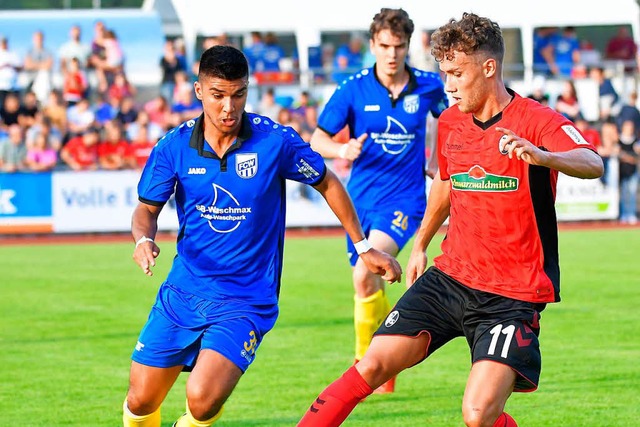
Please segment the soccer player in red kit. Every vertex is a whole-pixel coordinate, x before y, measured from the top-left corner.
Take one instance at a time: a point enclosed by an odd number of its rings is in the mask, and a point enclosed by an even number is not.
[[[297,426],[339,426],[356,405],[377,387],[403,370],[418,364],[455,337],[464,336],[469,344],[472,364],[462,403],[463,418],[466,426],[511,427],[518,425],[503,409],[513,391],[527,392],[537,388],[541,364],[538,336],[540,314],[546,304],[560,301],[557,226],[554,204],[558,172],[585,179],[595,179],[603,174],[603,163],[594,148],[566,118],[534,101],[520,96],[505,86],[502,76],[504,41],[499,25],[489,19],[465,12],[460,20],[453,19],[432,34],[433,53],[446,77],[445,89],[456,103],[440,115],[438,131],[438,159],[440,168],[431,189],[427,209],[416,237],[407,268],[407,282],[412,285],[401,298],[377,331],[365,356],[322,392]],[[449,224],[441,254],[427,271],[426,248],[448,216]]]

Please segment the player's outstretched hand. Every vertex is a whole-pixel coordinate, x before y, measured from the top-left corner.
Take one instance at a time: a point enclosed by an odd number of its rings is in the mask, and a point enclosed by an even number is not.
[[[428,259],[426,253],[422,251],[411,251],[407,267],[406,278],[406,285],[408,289],[424,272],[426,268]]]
[[[149,276],[153,275],[151,268],[155,266],[155,258],[159,257],[160,249],[156,244],[156,243],[150,240],[142,243],[137,246],[134,251],[133,256],[134,261],[138,264],[144,273]]]
[[[541,165],[546,155],[544,151],[541,150],[529,141],[516,135],[514,132],[508,129],[500,127],[496,127],[496,131],[503,134],[499,141],[499,145],[498,148],[503,155],[507,155],[511,159],[515,155],[517,159],[533,165]]]
[[[373,248],[360,255],[360,257],[370,271],[381,276],[383,279],[389,283],[400,282],[402,277],[402,270],[400,265],[395,258],[385,252],[379,251]]]

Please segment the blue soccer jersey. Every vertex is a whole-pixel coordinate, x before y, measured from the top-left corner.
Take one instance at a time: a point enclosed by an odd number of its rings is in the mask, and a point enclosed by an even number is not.
[[[272,304],[277,302],[281,275],[285,225],[285,178],[313,185],[318,184],[324,177],[326,170],[322,157],[313,151],[291,128],[279,125],[265,117],[245,112],[239,137],[222,158],[218,157],[204,140],[203,129],[203,117],[183,123],[163,137],[154,148],[144,169],[138,185],[139,201],[153,205],[162,205],[175,193],[179,227],[176,256],[166,281],[185,291],[209,300],[239,299],[256,304]]]
[[[338,133],[345,125],[349,126],[350,136],[356,138],[364,133],[368,134],[360,156],[353,162],[351,175],[347,187],[355,205],[360,208],[376,209],[382,206],[393,206],[399,202],[415,206],[415,211],[404,213],[421,215],[426,207],[425,184],[425,149],[426,119],[429,112],[436,118],[448,105],[443,83],[438,74],[409,68],[410,81],[396,100],[392,100],[392,94],[376,79],[375,66],[356,73],[339,85],[319,117],[318,126],[330,135]]]

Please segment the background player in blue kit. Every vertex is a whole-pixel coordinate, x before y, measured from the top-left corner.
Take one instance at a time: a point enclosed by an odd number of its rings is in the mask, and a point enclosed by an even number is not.
[[[405,63],[414,26],[412,21],[403,9],[383,9],[374,16],[370,29],[370,47],[376,58],[373,68],[364,69],[341,82],[322,112],[311,140],[312,147],[326,158],[345,158],[353,161],[352,170],[347,187],[367,236],[373,247],[395,256],[413,235],[418,228],[426,206],[425,185],[426,160],[425,155],[426,120],[430,112],[436,119],[448,104],[442,81],[437,73],[422,71],[410,67]],[[355,359],[360,361],[370,343],[373,334],[391,308],[384,291],[384,282],[370,272],[357,256],[358,247],[348,235],[347,248],[353,270],[353,280],[355,291],[354,319],[356,347]],[[346,145],[331,140],[346,124],[349,128],[351,139]],[[380,388],[377,392],[392,392],[394,387],[394,379]],[[429,170],[432,178],[436,168]]]
[[[290,128],[281,126],[262,116],[245,113],[248,85],[248,67],[246,59],[240,51],[228,46],[215,46],[205,51],[201,58],[198,80],[194,85],[197,98],[202,101],[204,113],[197,119],[188,121],[166,134],[153,150],[138,184],[139,203],[133,214],[132,235],[136,243],[133,259],[150,276],[160,250],[154,241],[159,213],[171,195],[175,194],[179,223],[177,254],[167,278],[161,286],[155,303],[133,353],[129,389],[123,408],[123,426],[160,427],[160,405],[182,370],[191,371],[186,387],[187,411],[174,425],[179,427],[212,425],[221,415],[223,404],[255,357],[255,353],[264,336],[273,326],[278,315],[278,298],[282,268],[285,221],[285,179],[291,179],[314,186],[322,194],[353,240],[359,241],[360,256],[370,269],[390,281],[400,280],[401,269],[394,258],[370,247],[362,230],[350,198],[336,176],[325,167],[322,157],[316,153]]]

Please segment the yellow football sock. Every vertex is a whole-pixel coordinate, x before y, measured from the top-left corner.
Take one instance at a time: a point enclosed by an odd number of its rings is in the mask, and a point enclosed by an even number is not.
[[[223,412],[224,406],[220,408],[217,414],[208,420],[202,421],[196,420],[191,413],[187,401],[186,408],[186,413],[179,418],[174,425],[174,427],[208,427],[214,424],[221,416]]]
[[[150,414],[141,416],[136,415],[132,413],[129,409],[127,405],[127,401],[125,399],[123,406],[123,427],[160,427],[161,423],[161,413],[159,408],[154,412]]]
[[[384,291],[382,289],[367,297],[363,298],[354,297],[354,310],[355,342],[355,356],[356,360],[361,360],[370,344],[373,334],[377,329],[387,315],[390,309],[390,304]]]

